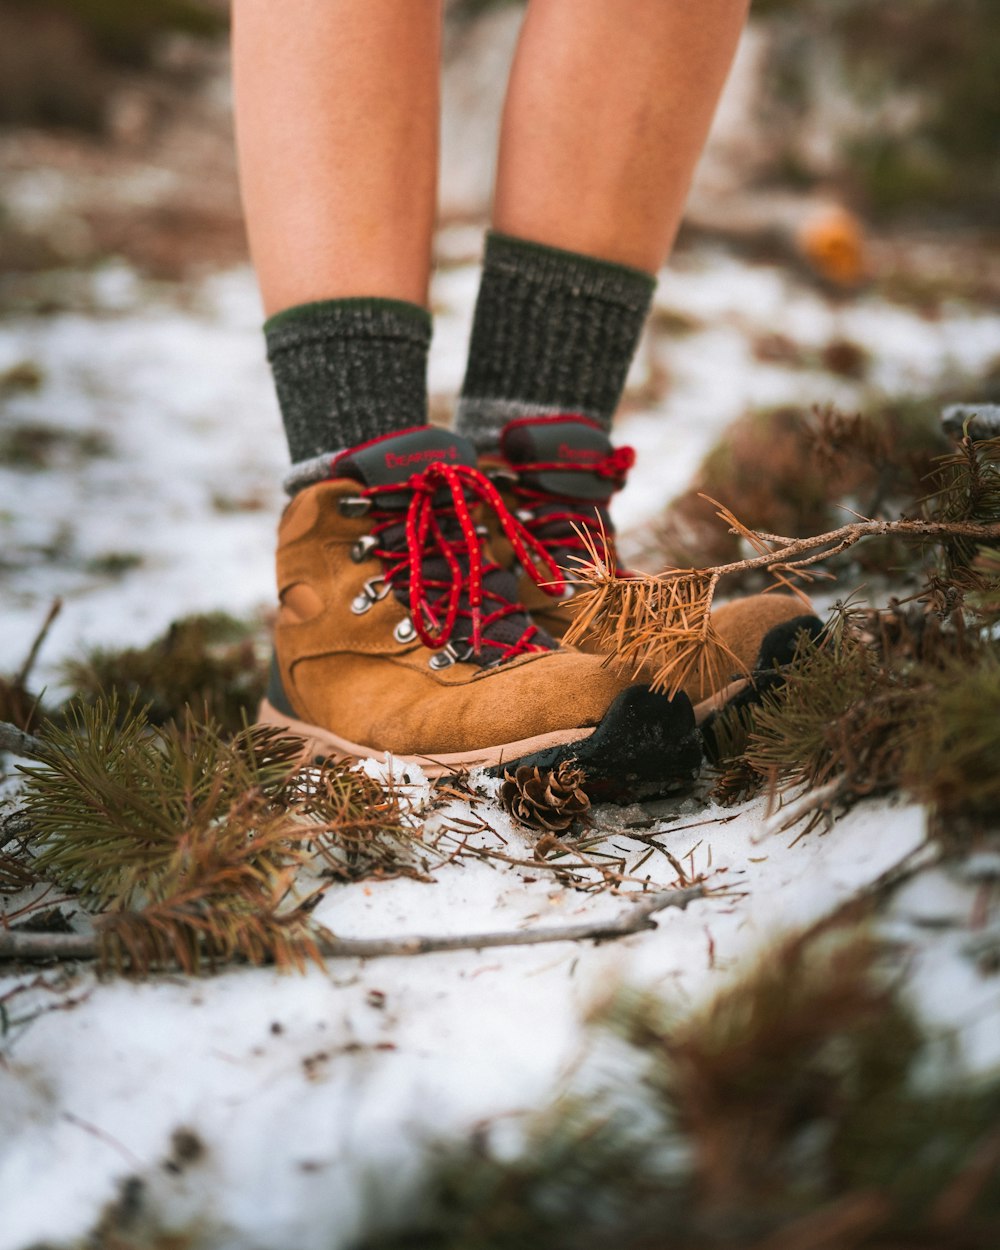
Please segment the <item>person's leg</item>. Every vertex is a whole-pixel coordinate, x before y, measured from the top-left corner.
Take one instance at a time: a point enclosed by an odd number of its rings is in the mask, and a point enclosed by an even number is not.
[[[494,449],[504,424],[515,416],[539,412],[574,412],[609,426],[647,310],[656,271],[664,261],[675,236],[690,183],[744,21],[748,0],[530,0],[512,72],[503,119],[493,220],[459,414],[459,428],[485,450]]]
[[[251,251],[267,315],[266,337],[293,462],[301,463],[379,435],[426,422],[426,362],[431,322],[426,308],[437,173],[441,0],[237,0],[233,5],[233,49],[237,134],[242,195]]]
[[[336,0],[237,0],[233,5],[233,65],[240,176],[249,241],[267,315],[310,301],[346,297],[382,297],[426,304],[437,173],[441,4],[437,0],[366,0],[362,5]]]
[[[617,567],[608,504],[631,464],[628,449],[612,449],[608,434],[655,286],[655,276],[674,239],[693,172],[745,18],[747,0],[530,0],[511,76],[503,120],[493,223],[487,247],[457,425],[475,444],[525,523],[561,567],[573,572],[574,558],[588,556],[581,530],[606,564]],[[522,579],[519,593],[536,620],[559,638],[573,616],[570,604],[556,605]]]
[[[500,232],[653,272],[663,263],[676,232],[695,164],[700,155],[748,8],[748,0],[531,0],[513,69],[504,113],[493,224]]]
[[[440,0],[236,0],[234,39],[241,177],[252,251],[268,313],[267,341],[293,460],[293,498],[281,519],[277,557],[279,601],[271,678],[259,719],[311,741],[320,753],[357,758],[388,751],[438,772],[456,767],[579,760],[593,783],[614,796],[656,790],[697,766],[698,746],[690,701],[670,701],[609,672],[597,658],[556,649],[516,602],[516,581],[489,559],[469,505],[481,497],[529,564],[531,543],[475,468],[475,450],[460,436],[426,427],[427,284],[436,172]]]

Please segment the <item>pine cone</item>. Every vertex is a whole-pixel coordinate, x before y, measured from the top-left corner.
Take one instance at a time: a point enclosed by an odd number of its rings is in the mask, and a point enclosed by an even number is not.
[[[551,832],[563,832],[568,830],[590,810],[590,800],[582,788],[585,781],[585,771],[564,760],[554,771],[525,765],[517,768],[513,774],[507,769],[500,794],[504,808],[517,819],[529,827]]]

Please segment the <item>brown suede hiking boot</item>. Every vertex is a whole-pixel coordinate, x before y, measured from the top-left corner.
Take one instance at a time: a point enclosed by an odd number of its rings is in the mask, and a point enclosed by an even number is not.
[[[424,427],[362,445],[335,458],[330,479],[304,489],[288,506],[280,524],[277,563],[280,602],[271,682],[259,719],[302,736],[316,753],[358,759],[388,751],[436,775],[451,769],[527,763],[547,768],[574,757],[587,772],[590,797],[624,799],[663,792],[691,778],[701,759],[691,704],[683,695],[671,700],[609,672],[595,656],[559,649],[516,602],[516,581],[491,559],[470,513],[473,503],[489,509],[519,561],[542,581],[558,576],[539,543],[509,514],[492,485],[476,469],[472,445],[445,431]]]
[[[621,488],[635,457],[631,448],[614,448],[604,429],[586,418],[568,414],[514,419],[503,429],[499,455],[482,459],[481,469],[497,486],[506,502],[531,535],[539,540],[567,580],[557,599],[552,596],[553,587],[541,587],[523,571],[510,544],[491,528],[491,541],[502,566],[520,574],[517,592],[535,621],[554,638],[561,640],[573,618],[574,570],[582,559],[589,559],[588,540],[607,567],[626,577],[615,549],[614,530],[608,511],[612,494]],[[712,612],[713,627],[739,663],[721,686],[712,687],[693,677],[683,691],[693,702],[699,726],[732,700],[750,701],[761,684],[774,685],[774,669],[790,662],[801,630],[815,638],[822,626],[809,605],[791,594],[754,595],[721,606]],[[597,649],[585,639],[576,645],[585,651]]]

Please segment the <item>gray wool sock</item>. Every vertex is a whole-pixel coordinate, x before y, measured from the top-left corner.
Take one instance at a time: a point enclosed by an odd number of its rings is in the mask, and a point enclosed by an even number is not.
[[[425,309],[403,301],[375,298],[347,298],[304,304],[273,315],[263,327],[292,462],[296,465],[382,435],[427,423],[427,358],[431,334],[431,318]]]
[[[562,413],[584,414],[609,429],[647,313],[655,285],[654,275],[622,265],[492,232],[487,237],[483,271],[474,320],[467,371],[457,413],[456,428],[482,452],[494,451],[506,422],[518,417]]]

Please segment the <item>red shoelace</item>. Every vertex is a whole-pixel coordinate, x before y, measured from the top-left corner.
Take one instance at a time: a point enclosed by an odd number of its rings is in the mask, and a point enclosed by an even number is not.
[[[508,616],[526,612],[522,606],[493,592],[484,585],[485,576],[501,567],[493,561],[484,564],[481,538],[471,512],[477,502],[491,508],[519,561],[537,583],[554,596],[562,593],[566,583],[544,544],[510,513],[495,486],[478,470],[470,466],[435,462],[403,483],[367,488],[362,493],[373,500],[373,535],[377,538],[387,530],[405,522],[406,550],[376,547],[373,552],[385,562],[385,584],[407,588],[410,614],[416,634],[425,645],[436,650],[449,642],[459,617],[470,618],[472,653],[481,656],[483,645],[497,649],[499,661],[524,653],[549,649],[533,640],[539,631],[531,622],[513,643],[484,636],[490,626]],[[401,508],[378,507],[378,496],[398,495],[402,491],[412,492],[403,518]],[[427,578],[424,565],[438,556],[444,559],[450,574],[448,578]],[[460,531],[453,538],[446,534],[442,522],[454,518]],[[463,592],[467,592],[467,607],[462,605]],[[495,605],[483,611],[484,600]]]
[[[611,495],[622,487],[636,457],[633,447],[623,446],[614,449],[607,455],[586,463],[559,461],[519,463],[514,467],[518,474],[548,472],[586,472],[608,479],[608,494],[603,500],[576,500],[524,485],[519,481],[511,488],[521,509],[527,514],[521,521],[526,532],[549,549],[556,548],[563,560],[574,555],[589,561],[587,542],[578,531],[586,534],[605,564],[618,576],[627,576],[627,571],[620,567],[609,529],[604,519]],[[553,536],[548,527],[562,523],[565,531]]]

